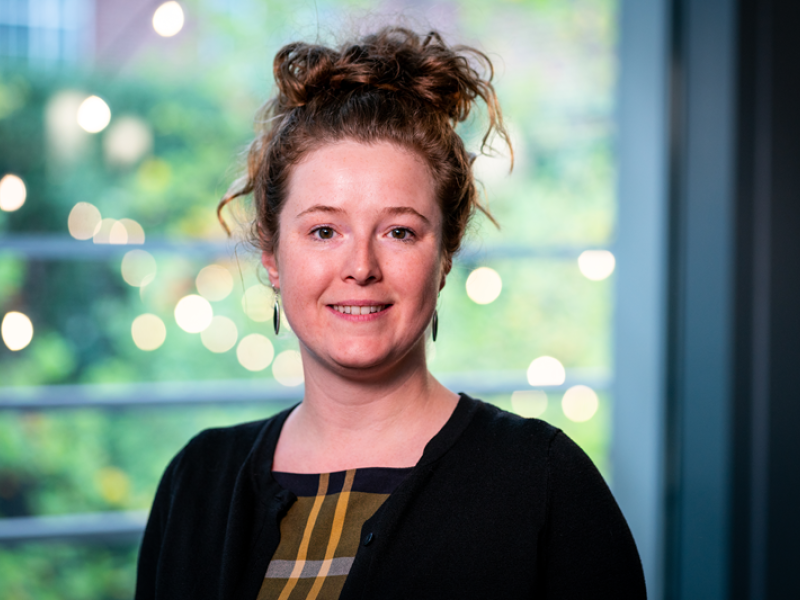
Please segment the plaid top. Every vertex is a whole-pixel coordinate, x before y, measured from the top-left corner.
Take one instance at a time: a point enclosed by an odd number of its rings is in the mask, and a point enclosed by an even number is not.
[[[339,597],[359,546],[362,526],[406,477],[413,470],[409,468],[367,468],[320,474],[302,474],[273,472],[274,479],[283,487],[293,492],[298,497],[280,523],[280,543],[267,569],[257,600],[331,600]]]

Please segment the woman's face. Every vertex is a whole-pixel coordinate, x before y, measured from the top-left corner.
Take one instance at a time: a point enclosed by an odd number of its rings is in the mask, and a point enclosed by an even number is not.
[[[426,163],[414,153],[387,142],[368,144],[345,141],[316,148],[294,167],[289,182],[287,199],[280,214],[278,255],[263,254],[272,284],[280,289],[284,311],[300,341],[307,370],[310,362],[353,376],[378,372],[397,365],[410,356],[424,360],[424,333],[434,311],[438,292],[443,287],[446,273],[441,248],[442,214],[435,196],[434,183]]]

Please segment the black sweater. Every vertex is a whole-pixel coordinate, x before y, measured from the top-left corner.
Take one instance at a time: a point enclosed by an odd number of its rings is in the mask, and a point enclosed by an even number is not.
[[[611,493],[589,458],[563,433],[540,420],[521,418],[464,395],[448,422],[428,444],[414,470],[363,527],[361,544],[340,599],[498,599],[535,598],[566,599],[644,599],[646,594],[639,556],[627,525]],[[279,522],[296,497],[276,483],[271,475],[272,455],[289,409],[267,420],[201,432],[171,461],[159,485],[140,551],[136,600],[220,599],[255,600],[280,536]]]

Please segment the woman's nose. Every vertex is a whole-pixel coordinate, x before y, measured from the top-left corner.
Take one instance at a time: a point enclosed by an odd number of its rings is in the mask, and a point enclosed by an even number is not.
[[[354,238],[350,246],[347,258],[344,265],[343,278],[347,280],[351,280],[360,285],[365,285],[380,280],[382,276],[374,241],[371,236],[362,238]]]

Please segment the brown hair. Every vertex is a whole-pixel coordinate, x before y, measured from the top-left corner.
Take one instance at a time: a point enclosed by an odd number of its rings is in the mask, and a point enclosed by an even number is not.
[[[480,51],[464,46],[449,47],[435,31],[423,37],[405,28],[389,27],[337,49],[303,43],[289,43],[278,52],[272,65],[278,93],[262,107],[257,122],[257,134],[248,151],[246,174],[234,183],[218,207],[218,216],[224,228],[230,233],[220,211],[235,198],[252,193],[256,214],[250,238],[262,251],[275,252],[278,242],[278,219],[286,198],[290,169],[307,153],[323,144],[349,139],[362,142],[390,141],[418,153],[430,167],[443,216],[442,248],[448,263],[459,248],[467,225],[477,208],[495,222],[479,198],[471,168],[474,157],[468,153],[454,127],[467,119],[475,104],[481,99],[487,107],[488,125],[480,147],[483,152],[490,134],[495,130],[511,149],[492,82],[493,70],[489,58]]]

